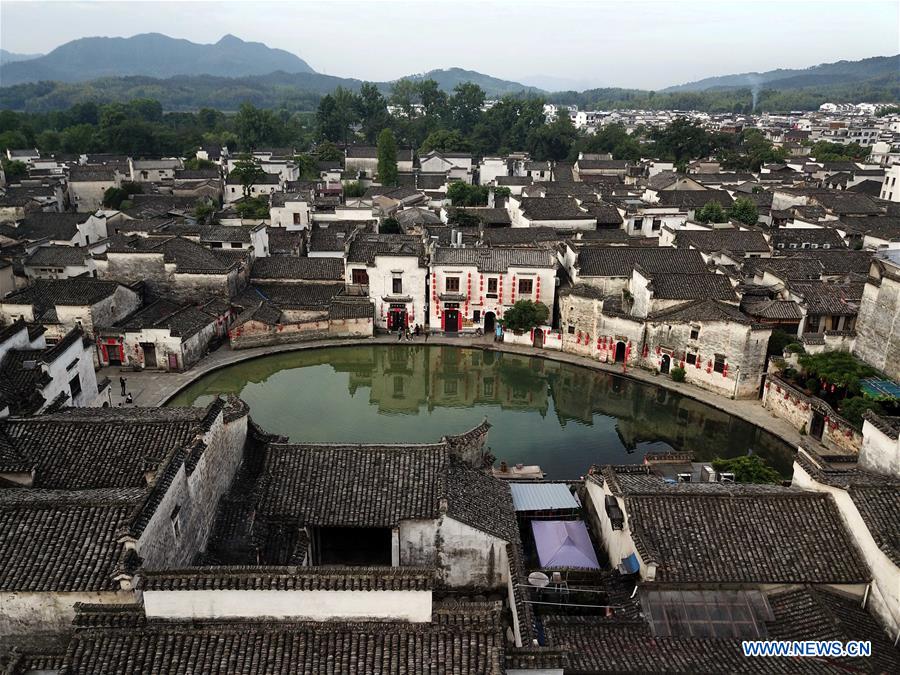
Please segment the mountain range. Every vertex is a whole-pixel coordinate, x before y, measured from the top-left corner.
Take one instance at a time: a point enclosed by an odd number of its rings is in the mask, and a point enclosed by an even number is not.
[[[314,109],[319,98],[339,86],[358,91],[362,80],[320,74],[296,54],[227,35],[214,44],[200,44],[151,32],[127,38],[90,37],[71,41],[44,55],[0,54],[0,107],[40,111],[64,108],[79,100],[115,101],[141,97],[158,98],[168,110],[194,109],[204,106],[233,109],[245,100],[264,107],[290,106],[299,109]],[[805,69],[781,69],[708,78],[663,89],[658,103],[665,104],[668,97],[675,107],[698,104],[684,96],[714,96],[716,92],[743,91],[754,95],[761,89],[815,95],[807,98],[809,106],[822,97],[862,97],[868,100],[897,100],[900,96],[900,55],[818,65]],[[577,94],[578,81],[559,77],[526,78],[546,89],[459,68],[447,68],[408,76],[412,79],[434,79],[445,92],[466,81],[478,84],[490,98],[511,94],[536,94],[560,101],[591,105],[612,99],[616,101],[650,97],[647,105],[655,105],[651,92],[634,89],[591,89]],[[392,82],[378,82],[377,87],[389,92]]]
[[[713,89],[762,88],[781,90],[808,87],[858,83],[865,80],[894,76],[900,74],[900,55],[867,58],[857,61],[841,61],[813,66],[805,69],[779,69],[763,72],[752,72],[705,78],[700,80],[663,89],[663,93],[708,91]]]
[[[148,33],[126,38],[92,37],[79,39],[64,44],[43,56],[4,64],[0,69],[0,83],[4,86],[40,81],[77,82],[112,76],[144,75],[159,78],[166,78],[178,75],[208,75],[230,77],[267,74],[278,71],[289,73],[316,73],[303,59],[287,51],[271,48],[259,42],[246,42],[232,35],[226,35],[214,44],[200,44],[155,33]]]
[[[4,49],[0,49],[0,66],[7,63],[22,61],[33,59],[43,56],[42,54],[21,54],[10,52]]]

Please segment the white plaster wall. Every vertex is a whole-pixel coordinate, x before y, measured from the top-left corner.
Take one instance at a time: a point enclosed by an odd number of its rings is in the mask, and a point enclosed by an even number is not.
[[[71,624],[75,614],[74,605],[79,602],[101,604],[110,604],[134,602],[134,595],[127,591],[81,592],[56,592],[52,593],[4,591],[0,593],[0,635],[7,636],[27,634],[38,632],[65,632],[71,630]]]
[[[419,266],[419,259],[414,256],[376,256],[375,265],[367,267],[369,282],[369,296],[375,306],[375,325],[379,328],[387,328],[387,318],[386,314],[391,302],[383,299],[392,295],[392,282],[396,272],[399,272],[402,279],[403,296],[410,296],[413,300],[405,304],[409,318],[409,325],[413,327],[416,323],[425,326],[425,305],[427,268]],[[347,276],[347,283],[352,282],[352,272],[348,267]]]
[[[443,570],[445,583],[452,587],[498,587],[506,583],[508,575],[508,566],[504,564],[506,542],[445,515],[440,524],[440,534],[439,559]]]
[[[890,635],[895,637],[900,629],[900,570],[877,545],[848,492],[844,490],[820,483],[810,476],[799,463],[794,462],[792,485],[807,490],[831,494],[835,501],[843,521],[873,575],[873,584],[877,590],[877,601],[873,603],[871,608],[878,618],[888,629]]]
[[[283,207],[274,207],[270,209],[270,216],[272,227],[283,227],[289,230],[303,230],[309,227],[311,220],[311,210],[308,203],[303,201],[296,202],[286,202]],[[299,214],[298,220],[301,221],[297,224],[294,223],[294,213]]]
[[[866,420],[863,425],[863,442],[859,458],[859,463],[866,468],[874,472],[900,477],[900,439],[894,439],[883,433],[876,427]]]
[[[432,591],[307,591],[285,590],[194,590],[188,591],[144,591],[143,598],[147,618],[178,618],[209,619],[259,617],[285,618],[318,621],[338,620],[351,621],[378,619],[423,623],[432,620]]]

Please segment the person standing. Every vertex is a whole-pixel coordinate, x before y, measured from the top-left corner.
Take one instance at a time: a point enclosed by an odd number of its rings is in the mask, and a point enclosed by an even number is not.
[[[120,376],[121,395],[124,397],[126,396],[126,385],[127,379],[122,376]]]

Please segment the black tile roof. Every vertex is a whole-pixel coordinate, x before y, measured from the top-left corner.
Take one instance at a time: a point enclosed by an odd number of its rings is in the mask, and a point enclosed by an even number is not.
[[[23,265],[35,267],[51,267],[84,266],[86,259],[90,256],[90,252],[85,248],[71,246],[52,245],[38,247],[30,256],[23,261]]]
[[[422,259],[424,255],[424,248],[420,237],[403,235],[359,233],[351,243],[347,256],[348,262],[374,264],[377,256],[414,256]]]
[[[116,177],[114,168],[107,168],[99,166],[80,166],[70,168],[68,178],[70,182],[115,182]]]
[[[596,216],[580,207],[576,199],[569,197],[521,197],[519,201],[521,210],[524,216],[530,220],[536,221],[545,220],[596,220]]]
[[[28,304],[44,308],[52,307],[57,305],[68,306],[88,306],[96,304],[112,296],[121,285],[117,281],[101,280],[89,277],[73,277],[68,279],[50,280],[38,279],[31,285],[6,297],[2,302],[14,304]]]
[[[125,333],[154,328],[161,328],[168,329],[173,337],[180,337],[183,341],[198,333],[206,327],[216,322],[216,317],[192,305],[185,306],[166,299],[160,299],[133,314],[119,324]]]
[[[691,246],[705,252],[727,251],[740,254],[749,252],[756,253],[767,253],[771,250],[768,242],[762,232],[724,228],[706,231],[700,230],[679,230],[675,236],[675,245],[679,247],[686,246]]]
[[[691,322],[695,321],[714,322],[731,322],[745,324],[752,324],[752,320],[735,306],[706,296],[699,299],[690,301],[653,313],[649,317],[650,321],[667,322]]]
[[[10,228],[9,232],[17,238],[33,241],[46,238],[53,240],[66,241],[70,240],[76,235],[79,225],[88,220],[93,215],[89,213],[69,213],[36,212],[28,214],[15,228]]]
[[[142,576],[142,590],[153,591],[233,590],[373,591],[425,591],[434,589],[436,578],[436,569],[420,567],[344,567],[248,566],[202,566],[173,570],[143,571]]]
[[[328,307],[333,299],[344,291],[344,284],[320,283],[313,284],[293,283],[255,283],[249,290],[258,294],[261,300],[266,300],[283,310],[319,309]]]
[[[505,643],[499,618],[475,620],[464,614],[455,621],[424,623],[388,622],[286,622],[270,621],[204,622],[200,621],[150,622],[138,617],[123,620],[121,626],[108,617],[98,628],[78,630],[69,647],[66,662],[71,673],[224,673],[231,675],[284,674],[324,675],[381,673],[387,675],[500,675],[504,672],[502,655]]]
[[[634,266],[638,265],[648,273],[707,273],[708,269],[699,251],[672,248],[634,247],[584,246],[578,252],[576,264],[579,276],[630,277]]]
[[[315,526],[344,526],[393,527],[402,520],[438,518],[441,499],[445,494],[450,455],[443,444],[392,446],[287,445],[271,444],[269,448],[265,468],[265,476],[259,511],[268,518],[287,519]]]
[[[660,191],[658,194],[659,205],[664,206],[672,206],[689,209],[697,209],[701,208],[706,204],[712,201],[718,202],[723,207],[728,207],[732,205],[734,200],[728,193],[722,190],[672,190],[668,191]]]
[[[546,242],[558,242],[571,237],[572,232],[561,233],[552,228],[539,226],[531,228],[485,228],[481,234],[482,243],[487,247],[510,246],[539,245]]]
[[[709,273],[699,274],[664,273],[654,273],[650,282],[650,287],[655,299],[676,300],[697,300],[704,299],[727,300],[737,302],[738,298],[728,277],[722,274]]]
[[[846,316],[854,316],[858,313],[863,291],[865,284],[861,282],[851,283],[838,283],[822,281],[791,281],[789,285],[792,292],[802,297],[804,305],[808,314],[819,315]]]
[[[667,493],[625,496],[625,506],[630,530],[642,560],[657,563],[656,581],[686,583],[867,583],[872,576],[859,556],[830,495],[789,490],[780,493],[688,494]]]
[[[144,492],[139,489],[90,490],[73,492],[54,490],[8,489],[0,491],[0,590],[30,592],[114,591],[120,586],[112,577],[124,555],[124,545],[117,541],[121,530]]]
[[[253,265],[251,276],[255,279],[329,281],[342,281],[344,277],[344,264],[342,258],[332,257],[316,257],[270,256],[256,259]]]
[[[98,408],[80,409],[75,408],[52,414],[26,418],[10,418],[0,422],[0,435],[5,435],[19,454],[35,467],[34,488],[73,490],[99,488],[146,487],[145,471],[158,466],[173,448],[185,445],[199,433],[207,410],[203,408],[138,408],[124,409]]]
[[[511,267],[545,268],[550,269],[556,269],[556,259],[552,252],[539,248],[454,248],[438,247],[434,250],[433,259],[433,265],[439,265],[476,266],[479,272],[494,273],[504,273]]]
[[[791,244],[795,244],[799,247],[806,243],[820,246],[827,245],[833,248],[847,249],[847,245],[837,231],[829,227],[813,228],[798,228],[778,228],[771,231],[771,242],[774,248],[789,248]]]

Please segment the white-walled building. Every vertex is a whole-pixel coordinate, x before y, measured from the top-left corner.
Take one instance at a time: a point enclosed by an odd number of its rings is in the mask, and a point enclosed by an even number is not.
[[[429,326],[431,331],[458,332],[470,332],[481,327],[486,334],[492,332],[507,310],[519,300],[529,300],[545,304],[553,317],[557,263],[552,253],[541,248],[460,248],[438,247],[433,252],[430,278],[431,288]]]
[[[348,235],[345,245],[346,283],[352,292],[368,296],[375,307],[375,328],[383,330],[396,330],[419,325],[424,327],[426,319],[427,273],[424,248],[420,237],[400,235],[382,235],[357,232]]]

